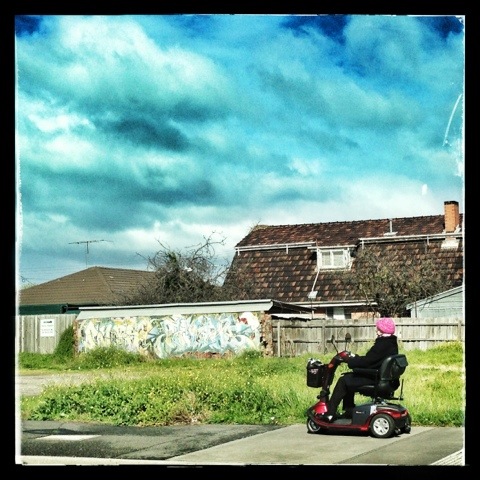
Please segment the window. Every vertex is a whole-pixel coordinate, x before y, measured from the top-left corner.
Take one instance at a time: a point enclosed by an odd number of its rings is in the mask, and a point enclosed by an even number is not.
[[[344,308],[342,307],[327,307],[326,310],[326,315],[327,319],[341,320],[350,319],[351,319],[351,312],[346,312]]]
[[[351,259],[349,249],[317,249],[317,269],[341,269],[350,268],[351,264]]]

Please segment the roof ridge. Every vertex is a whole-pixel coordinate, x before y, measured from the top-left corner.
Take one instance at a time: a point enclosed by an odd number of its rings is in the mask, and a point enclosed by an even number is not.
[[[412,217],[410,216],[401,217],[381,218],[374,219],[352,220],[337,221],[319,222],[300,223],[292,224],[278,224],[274,225],[262,224],[261,227],[262,229],[269,228],[273,228],[296,227],[294,226],[302,227],[315,225],[336,224],[346,224],[359,223],[372,222],[385,221],[387,222],[397,220],[415,219],[444,217],[444,214],[438,214],[436,215],[428,215]],[[462,216],[462,214],[459,215]]]

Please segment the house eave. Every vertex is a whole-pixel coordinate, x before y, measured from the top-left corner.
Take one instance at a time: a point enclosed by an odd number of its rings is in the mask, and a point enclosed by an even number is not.
[[[327,301],[307,302],[309,301],[303,302],[296,302],[297,305],[304,306],[310,306],[314,309],[320,307],[324,308],[331,307],[366,307],[365,301],[361,301],[355,300],[357,301]],[[371,302],[370,305],[376,305],[376,302]]]

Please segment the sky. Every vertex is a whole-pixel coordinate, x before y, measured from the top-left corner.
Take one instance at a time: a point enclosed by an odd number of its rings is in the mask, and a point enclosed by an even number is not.
[[[281,225],[407,217],[444,214],[444,201],[458,201],[464,213],[465,16],[363,15],[181,14],[177,15],[48,15],[15,17],[16,253],[16,283],[19,288],[42,283],[94,266],[147,270],[149,258],[163,247],[184,252],[211,239],[220,264],[233,258],[235,246],[256,224]]]

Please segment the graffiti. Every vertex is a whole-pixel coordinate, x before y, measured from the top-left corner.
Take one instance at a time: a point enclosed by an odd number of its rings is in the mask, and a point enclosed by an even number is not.
[[[256,315],[250,311],[240,314],[234,313],[179,315],[114,317],[85,319],[81,321],[78,330],[78,352],[86,352],[97,347],[105,347],[114,346],[133,353],[149,354],[159,358],[164,358],[192,353],[210,353],[225,354],[231,352],[235,354],[247,349],[259,349],[261,344],[260,333],[260,323]]]

